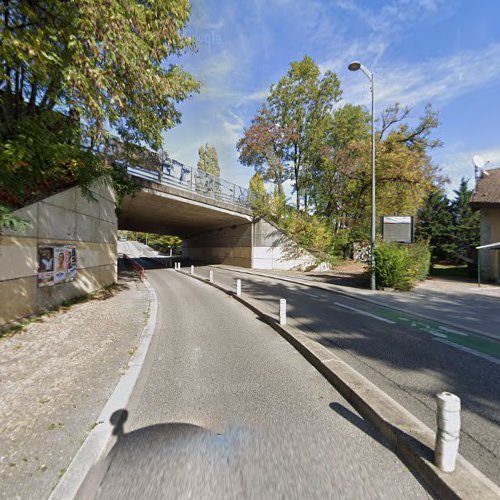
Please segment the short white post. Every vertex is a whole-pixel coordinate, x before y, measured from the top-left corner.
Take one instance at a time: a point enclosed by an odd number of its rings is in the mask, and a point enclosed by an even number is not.
[[[437,467],[444,472],[453,472],[455,469],[455,465],[458,452],[460,433],[460,398],[453,394],[448,392],[441,392],[436,395],[437,401],[437,428],[434,460]]]
[[[191,265],[191,269],[190,274],[193,275],[194,275],[194,265]]]
[[[209,270],[209,280],[212,284],[213,282],[213,270]]]
[[[180,269],[180,262],[177,262],[176,265],[176,267],[179,271]]]
[[[236,281],[236,294],[239,298],[241,295],[241,281],[242,280],[238,279]]]
[[[286,325],[286,299],[280,299],[279,316],[279,324],[282,325]]]

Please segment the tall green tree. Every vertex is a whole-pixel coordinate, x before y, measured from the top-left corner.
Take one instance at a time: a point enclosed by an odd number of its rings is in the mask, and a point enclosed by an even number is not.
[[[280,187],[285,179],[292,179],[296,198],[295,204],[298,211],[302,207],[307,211],[309,190],[312,179],[311,158],[307,155],[312,143],[317,141],[317,135],[325,131],[325,121],[329,120],[333,104],[339,100],[341,94],[340,83],[336,74],[328,70],[322,77],[318,66],[311,57],[306,56],[300,61],[292,62],[286,75],[276,84],[271,86],[270,93],[265,106],[253,119],[250,128],[246,129],[237,147],[240,152],[240,162],[261,170],[265,169],[264,178],[274,177]]]
[[[197,91],[198,83],[176,63],[173,59],[192,47],[194,41],[184,34],[190,11],[189,0],[124,1],[120,0],[42,0],[38,1],[4,0],[2,4],[0,58],[0,189],[8,190],[24,184],[27,191],[51,177],[83,175],[83,166],[90,165],[93,161],[81,146],[87,146],[95,150],[105,147],[111,128],[124,140],[157,149],[162,141],[162,131],[172,127],[181,120],[175,105]]]
[[[218,161],[218,157],[217,152],[215,146],[207,143],[207,144],[200,146],[198,151],[199,157],[197,168],[202,171],[209,173],[217,177],[220,177],[220,169]]]
[[[423,205],[418,211],[418,216],[416,230],[416,238],[420,241],[428,241],[431,253],[431,262],[435,263],[442,260],[455,260],[455,251],[453,217],[449,200],[440,188],[434,188],[429,194]]]
[[[480,212],[471,210],[470,203],[473,193],[468,187],[468,181],[464,178],[462,178],[458,189],[454,191],[455,197],[451,204],[451,211],[455,228],[454,235],[455,251],[458,256],[461,256],[470,261],[473,255],[475,247],[480,244]]]

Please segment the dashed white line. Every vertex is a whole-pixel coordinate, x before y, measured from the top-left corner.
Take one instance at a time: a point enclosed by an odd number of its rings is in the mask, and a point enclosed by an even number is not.
[[[377,316],[373,314],[367,312],[341,303],[335,302],[334,304],[340,307],[351,310],[363,315],[385,322],[389,324],[395,324],[395,322],[391,320]]]

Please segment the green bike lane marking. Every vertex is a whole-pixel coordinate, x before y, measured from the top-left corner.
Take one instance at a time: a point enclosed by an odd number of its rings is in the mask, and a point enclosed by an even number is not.
[[[418,331],[432,336],[438,340],[440,339],[449,343],[455,344],[493,357],[500,360],[500,343],[486,338],[480,337],[466,331],[462,332],[451,327],[447,327],[431,320],[423,320],[402,312],[383,308],[375,308],[370,311],[375,314],[405,325]]]

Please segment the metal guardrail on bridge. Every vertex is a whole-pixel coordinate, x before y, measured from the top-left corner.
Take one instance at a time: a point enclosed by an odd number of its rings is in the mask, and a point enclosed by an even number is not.
[[[250,208],[249,197],[249,190],[208,173],[192,167],[187,166],[175,160],[170,160],[170,162],[163,164],[161,170],[153,170],[140,167],[127,165],[127,173],[132,176],[159,183],[198,194],[213,199],[246,208]]]

